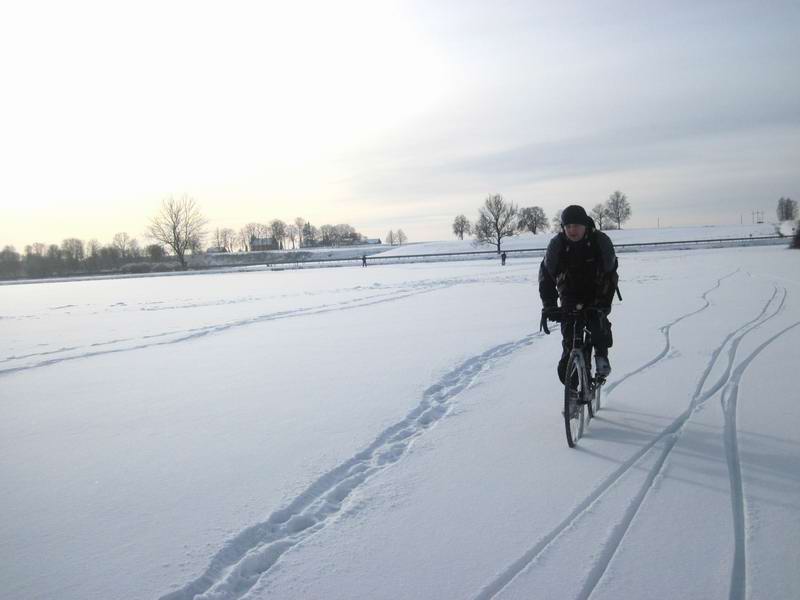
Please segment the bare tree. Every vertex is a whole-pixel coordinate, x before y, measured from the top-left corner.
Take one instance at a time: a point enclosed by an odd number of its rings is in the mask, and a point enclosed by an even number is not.
[[[403,231],[402,229],[398,229],[395,235],[396,235],[396,241],[398,245],[402,245],[408,241],[408,239],[406,235]]]
[[[395,235],[393,231],[391,230],[390,229],[386,236],[386,243],[390,245],[395,245],[396,243]]]
[[[497,252],[501,253],[501,243],[504,238],[516,235],[518,210],[517,206],[512,203],[505,201],[501,194],[487,196],[483,206],[479,210],[479,217],[473,231],[477,241],[481,243],[491,243],[497,247]]]
[[[14,246],[6,245],[0,253],[0,278],[13,278],[18,277],[22,270],[23,264],[20,255],[16,250]]]
[[[99,255],[100,250],[101,246],[97,239],[93,238],[87,242],[86,249],[86,253],[89,258],[93,258]]]
[[[240,229],[239,236],[239,241],[244,251],[248,253],[251,249],[251,242],[253,238],[262,238],[267,237],[268,230],[267,226],[259,223],[251,222]]]
[[[297,235],[298,239],[298,247],[303,247],[304,243],[304,230],[306,223],[305,219],[301,217],[297,217],[294,221],[294,225],[296,226],[298,233]]]
[[[191,197],[184,196],[179,199],[170,198],[162,202],[161,211],[152,219],[148,229],[148,234],[151,239],[172,248],[181,265],[185,270],[186,266],[185,254],[187,250],[200,243],[205,234],[204,227],[208,223],[201,213],[197,204]]]
[[[554,215],[551,220],[551,232],[557,233],[561,231],[561,215],[564,209],[558,209]]]
[[[335,229],[333,225],[327,224],[323,224],[319,229],[320,237],[320,241],[323,246],[333,246],[335,239]]]
[[[72,268],[77,267],[78,263],[85,258],[84,244],[82,240],[74,238],[63,239],[61,246],[61,257],[68,262]]]
[[[287,227],[286,223],[279,219],[275,219],[269,223],[269,227],[273,238],[278,245],[278,249],[283,249],[285,244],[285,239],[287,235]]]
[[[128,257],[135,260],[138,260],[142,258],[142,251],[139,243],[137,239],[134,238],[130,240]]]
[[[217,248],[223,249],[227,252],[233,252],[236,239],[236,233],[233,229],[227,228],[216,228],[213,235],[214,246]]]
[[[114,235],[112,243],[113,247],[117,249],[121,258],[127,258],[130,250],[131,239],[129,235],[125,232],[121,232]]]
[[[151,244],[145,247],[145,251],[148,257],[152,260],[159,260],[163,258],[165,254],[164,249],[160,244]]]
[[[606,205],[606,212],[611,221],[615,222],[618,229],[622,229],[622,223],[626,222],[631,217],[631,208],[629,203],[625,194],[617,190],[610,195]]]
[[[603,230],[607,228],[608,215],[606,211],[607,207],[600,203],[599,203],[590,211],[590,216],[594,220],[598,230]]]
[[[465,234],[468,235],[472,232],[472,228],[471,224],[464,214],[459,214],[454,220],[452,226],[453,232],[459,239],[463,240]]]
[[[778,201],[777,210],[778,222],[787,221],[793,221],[797,219],[798,211],[798,207],[797,202],[787,197],[788,198],[781,197]]]
[[[286,235],[288,239],[292,245],[292,249],[297,249],[297,241],[300,234],[300,230],[298,228],[295,224],[288,224],[286,228]]]
[[[229,228],[223,228],[220,232],[220,237],[221,247],[223,248],[228,252],[233,252],[236,241],[236,233],[233,229]]]
[[[302,229],[302,241],[303,245],[308,246],[313,246],[318,243],[320,234],[318,229],[309,222],[306,222]]]
[[[539,230],[543,231],[547,228],[548,222],[546,215],[543,209],[538,206],[521,208],[518,226],[520,230],[525,230],[529,231],[535,235]]]

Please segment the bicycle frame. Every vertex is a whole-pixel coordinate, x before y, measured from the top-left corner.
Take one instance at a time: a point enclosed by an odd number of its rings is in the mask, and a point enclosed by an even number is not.
[[[568,446],[574,447],[583,434],[586,408],[587,406],[590,420],[599,408],[599,389],[605,380],[599,377],[593,377],[591,371],[591,356],[592,352],[591,333],[587,328],[588,312],[595,309],[578,305],[574,308],[566,309],[562,308],[560,322],[572,327],[572,348],[568,359],[565,386],[565,397],[564,414]]]

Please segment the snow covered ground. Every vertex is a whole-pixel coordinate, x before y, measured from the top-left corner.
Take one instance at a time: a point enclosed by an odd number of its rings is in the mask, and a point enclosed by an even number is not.
[[[0,290],[0,598],[127,599],[548,598],[796,598],[800,583],[800,405],[795,370],[800,327],[800,253],[779,246],[624,254],[620,258],[622,301],[612,311],[615,342],[603,409],[576,450],[566,448],[555,367],[561,336],[538,333],[537,259],[515,259],[502,269],[496,262],[437,263],[13,285]]]
[[[636,244],[660,242],[667,242],[775,236],[778,232],[779,226],[775,224],[763,223],[746,225],[670,227],[651,229],[644,228],[605,231],[615,244]],[[396,256],[458,252],[469,252],[479,250],[494,250],[493,246],[486,244],[476,246],[473,240],[453,240],[414,243],[388,249],[380,256]],[[554,234],[548,231],[534,235],[528,232],[503,240],[502,245],[504,250],[544,249]],[[791,235],[791,228],[784,225],[780,229],[784,235]]]

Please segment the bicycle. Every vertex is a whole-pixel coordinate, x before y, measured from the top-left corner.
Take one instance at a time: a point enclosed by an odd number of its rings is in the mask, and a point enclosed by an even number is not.
[[[606,378],[598,376],[593,378],[591,368],[591,356],[592,352],[591,335],[586,327],[590,311],[602,312],[595,307],[585,307],[579,304],[573,308],[561,308],[547,316],[548,319],[572,325],[572,349],[569,354],[564,381],[564,407],[563,412],[567,442],[570,448],[574,448],[578,441],[583,435],[586,423],[597,414],[601,406],[601,390]]]

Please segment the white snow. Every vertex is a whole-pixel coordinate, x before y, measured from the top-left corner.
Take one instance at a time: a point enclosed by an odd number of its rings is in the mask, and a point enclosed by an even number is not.
[[[660,242],[671,242],[701,240],[758,238],[778,235],[779,230],[785,235],[791,235],[791,228],[784,225],[764,223],[744,225],[675,227],[610,230],[605,231],[615,244],[636,244]],[[493,250],[494,246],[487,244],[476,244],[473,239],[413,243],[389,248],[379,256],[403,256],[407,255],[485,251]],[[501,247],[508,251],[545,248],[554,234],[548,231],[534,235],[528,232],[504,239]]]
[[[800,587],[800,454],[796,348],[800,335],[800,253],[779,246],[624,254],[620,258],[622,302],[614,305],[612,367],[602,410],[574,451],[566,447],[555,367],[561,336],[539,334],[538,258],[516,258],[503,268],[496,262],[438,263],[31,284],[0,287],[0,598],[118,599],[161,598],[434,598],[771,598],[795,598]]]

